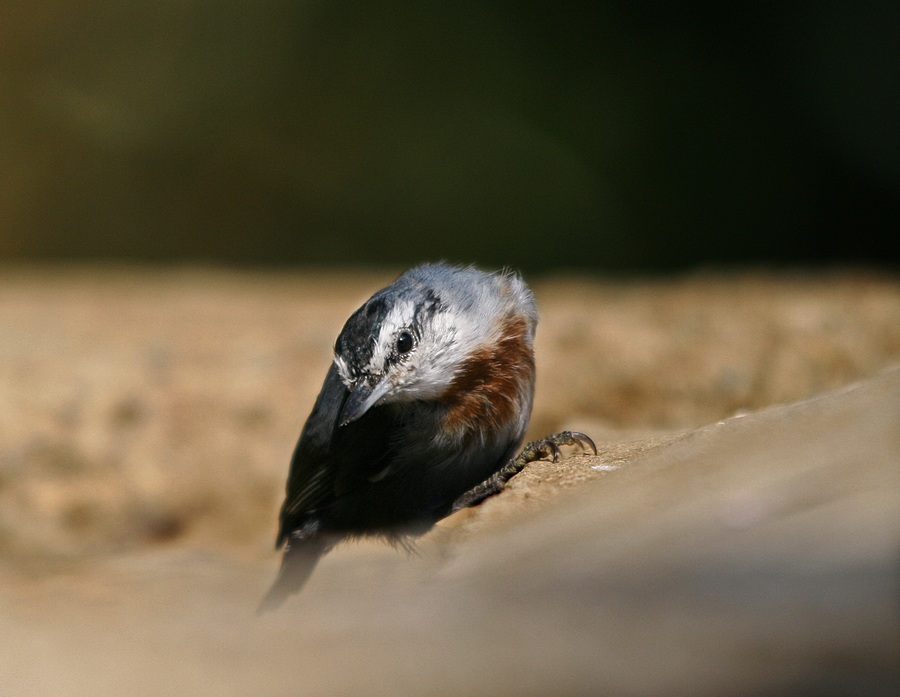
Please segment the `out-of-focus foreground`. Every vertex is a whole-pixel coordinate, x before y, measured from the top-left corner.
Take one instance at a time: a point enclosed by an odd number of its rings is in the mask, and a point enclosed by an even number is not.
[[[531,436],[574,427],[595,437],[600,455],[532,465],[502,495],[447,520],[423,539],[415,556],[375,543],[348,544],[327,556],[303,593],[274,615],[255,617],[255,607],[276,570],[275,519],[291,449],[327,369],[332,342],[348,313],[393,274],[270,274],[198,270],[18,268],[0,273],[0,693],[17,695],[338,694],[888,694],[898,676],[898,551],[900,547],[900,372],[900,282],[863,272],[810,275],[700,275],[667,281],[612,283],[564,277],[534,283],[541,313],[538,342],[539,383]]]

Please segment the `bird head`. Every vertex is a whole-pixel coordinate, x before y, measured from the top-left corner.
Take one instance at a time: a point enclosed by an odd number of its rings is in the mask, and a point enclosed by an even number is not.
[[[335,362],[341,379],[349,392],[339,419],[341,426],[354,422],[377,405],[416,401],[454,401],[454,389],[471,388],[473,376],[465,374],[478,362],[478,371],[495,370],[500,374],[507,368],[496,348],[504,345],[513,330],[523,350],[530,356],[536,319],[536,308],[531,292],[519,277],[509,273],[487,274],[472,268],[459,268],[439,263],[415,267],[374,295],[348,319],[335,344]],[[485,375],[476,379],[483,382],[491,376]],[[530,376],[533,382],[533,359]]]

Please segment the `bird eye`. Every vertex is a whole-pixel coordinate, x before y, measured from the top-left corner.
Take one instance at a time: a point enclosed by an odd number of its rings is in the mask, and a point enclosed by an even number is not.
[[[396,349],[398,354],[407,354],[413,347],[413,338],[410,332],[406,331],[401,331],[397,337],[396,342]]]

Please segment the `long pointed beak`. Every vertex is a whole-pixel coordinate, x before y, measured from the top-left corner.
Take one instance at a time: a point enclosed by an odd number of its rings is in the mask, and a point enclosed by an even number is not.
[[[360,382],[352,388],[351,392],[342,409],[340,417],[340,426],[345,426],[361,417],[381,400],[389,390],[390,386],[388,379],[385,377],[374,387],[364,380]]]

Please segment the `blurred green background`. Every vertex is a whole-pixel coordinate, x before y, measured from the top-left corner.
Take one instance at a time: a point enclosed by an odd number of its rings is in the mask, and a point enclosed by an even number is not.
[[[588,268],[609,272],[653,272],[724,263],[814,264],[856,262],[896,265],[900,256],[900,152],[898,96],[900,2],[593,2],[585,4],[499,1],[439,3],[192,0],[5,0],[0,11],[0,260],[64,259],[221,262],[245,265],[399,264],[438,258],[540,270]]]

